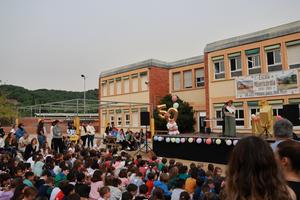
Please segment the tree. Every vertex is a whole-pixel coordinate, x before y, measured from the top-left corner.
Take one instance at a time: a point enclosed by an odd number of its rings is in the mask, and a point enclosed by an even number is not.
[[[190,133],[194,132],[194,127],[195,121],[194,116],[194,112],[192,108],[189,104],[190,103],[185,102],[178,98],[177,103],[179,103],[177,123],[180,133]],[[167,121],[163,119],[159,118],[157,109],[154,110],[154,114],[155,126],[156,130],[167,130],[166,123],[167,125]],[[161,99],[160,104],[166,104],[167,109],[171,108],[169,107],[173,107],[172,97],[170,94]]]
[[[17,112],[15,106],[7,100],[5,96],[0,94],[0,121],[2,125],[11,125],[14,121],[17,116]]]

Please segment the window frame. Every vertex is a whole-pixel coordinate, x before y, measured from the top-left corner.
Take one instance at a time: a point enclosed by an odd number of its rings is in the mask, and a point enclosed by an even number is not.
[[[183,71],[183,88],[186,89],[192,89],[193,87],[193,71],[191,70],[187,70]],[[186,84],[185,79],[186,81],[185,76],[186,73],[190,73],[190,82],[189,80],[190,86],[188,87],[186,87],[185,82]]]
[[[265,51],[266,55],[266,62],[268,63],[266,63],[268,67],[270,67],[282,64],[281,51],[281,49],[280,48],[276,48],[276,49],[267,50]],[[273,52],[273,57],[274,63],[269,65],[268,62],[268,53],[271,53],[269,52]],[[274,62],[276,61],[275,56],[275,54],[276,56],[275,51],[279,51],[279,54],[280,62],[276,62],[278,63]]]
[[[248,70],[254,69],[258,69],[261,68],[260,55],[259,53],[255,54],[246,55],[247,59],[247,64]],[[253,61],[252,59],[252,64],[256,62],[256,55],[257,57],[258,55],[259,66],[254,66],[253,68],[253,65],[251,69],[249,66],[249,57],[255,58]]]
[[[172,87],[173,91],[176,91],[181,90],[181,72],[173,72],[172,75]],[[178,83],[179,81],[179,87],[175,89],[175,83],[174,85],[175,81],[174,76],[177,75],[178,75],[179,79]]]
[[[217,80],[224,79],[225,77],[225,66],[224,59],[218,59],[220,60],[215,60],[213,61],[214,67],[214,79]],[[216,66],[217,62],[219,64],[218,68],[220,69],[218,70],[222,72],[220,72],[216,73]],[[222,75],[220,74],[224,74],[224,78],[216,78],[216,75]],[[223,64],[223,71],[220,70],[222,68],[222,65],[221,67],[220,63],[224,63]]]
[[[196,69],[195,70],[195,86],[196,88],[200,88],[205,86],[205,81],[204,72],[204,68],[198,68]],[[203,77],[197,77],[197,72],[196,74],[197,70],[202,70],[203,72]],[[199,78],[200,81],[196,80]],[[198,82],[200,85],[198,87]],[[202,82],[203,84],[202,86],[201,84]]]
[[[130,117],[131,119],[130,113],[125,113],[125,127],[129,127],[130,125]],[[129,119],[126,118],[129,117]]]
[[[232,57],[227,58],[229,59],[230,67],[230,72],[238,72],[242,71],[242,65],[241,56],[236,56]],[[237,69],[233,70],[232,69],[231,63],[232,65],[231,60],[233,60],[234,58],[235,62],[234,61],[235,65],[235,68]],[[238,64],[238,60],[237,62],[238,57],[240,60],[240,69],[237,68]]]

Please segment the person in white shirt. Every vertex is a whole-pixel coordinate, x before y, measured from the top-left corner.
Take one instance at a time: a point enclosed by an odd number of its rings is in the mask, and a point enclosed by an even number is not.
[[[30,144],[31,140],[30,142],[29,134],[27,133],[25,133],[19,140],[18,144],[18,148],[20,152],[24,153],[25,151],[26,146],[29,144]]]
[[[88,147],[90,148],[91,146],[91,149],[94,145],[95,129],[91,122],[89,122],[86,128],[87,128],[88,138]]]
[[[3,149],[5,146],[5,142],[4,137],[1,137],[0,135],[0,149]]]
[[[80,139],[82,140],[83,146],[82,144],[83,148],[85,148],[88,137],[87,129],[86,124],[85,122],[82,122],[80,128]]]
[[[96,143],[93,147],[94,150],[99,151],[101,150],[101,141],[102,140],[98,139],[97,138]]]

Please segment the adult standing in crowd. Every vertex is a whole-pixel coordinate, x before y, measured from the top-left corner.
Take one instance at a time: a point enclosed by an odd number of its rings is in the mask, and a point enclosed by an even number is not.
[[[92,122],[89,122],[87,126],[88,138],[88,147],[91,148],[94,146],[95,129],[93,125],[92,126]]]
[[[284,176],[288,184],[293,190],[297,196],[297,200],[300,200],[300,143],[296,141],[292,140],[285,140],[278,144],[276,151],[276,157],[278,160],[280,164],[283,171]]]
[[[86,124],[85,122],[82,122],[80,128],[80,139],[81,139],[83,143],[83,147],[87,146],[86,145],[86,144],[88,137],[87,129]]]
[[[25,127],[24,129],[24,124],[23,123],[19,123],[18,128],[16,131],[15,136],[16,134],[16,139],[19,140],[26,132]]]
[[[277,200],[296,200],[295,193],[289,188],[284,179],[281,171],[277,163],[273,152],[268,143],[260,138],[254,136],[242,138],[233,149],[228,166],[225,189],[226,187],[226,200],[239,200],[243,199],[248,200],[254,199]]]
[[[278,144],[285,140],[294,138],[293,137],[293,125],[289,120],[285,119],[280,119],[274,123],[273,128],[275,139],[276,140],[275,142],[271,144],[273,151],[275,151]]]
[[[4,137],[5,133],[3,127],[2,129],[2,125],[0,121],[0,137]]]
[[[60,122],[57,120],[55,120],[52,125],[53,125],[53,130],[52,128],[53,133],[53,137],[52,141],[53,143],[53,147],[56,152],[63,153],[63,146],[62,135],[61,130],[58,124]]]
[[[39,149],[41,149],[44,145],[46,141],[45,130],[44,124],[44,120],[40,119],[42,120],[39,120],[37,127],[37,137],[39,145]]]

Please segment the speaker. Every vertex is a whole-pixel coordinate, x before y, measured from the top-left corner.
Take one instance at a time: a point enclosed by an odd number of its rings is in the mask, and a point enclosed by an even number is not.
[[[140,122],[141,126],[149,126],[150,124],[150,113],[148,112],[140,112]]]
[[[286,118],[287,119],[295,126],[300,125],[299,114],[299,105],[297,104],[285,104],[287,105],[283,105],[283,110],[282,117]]]

